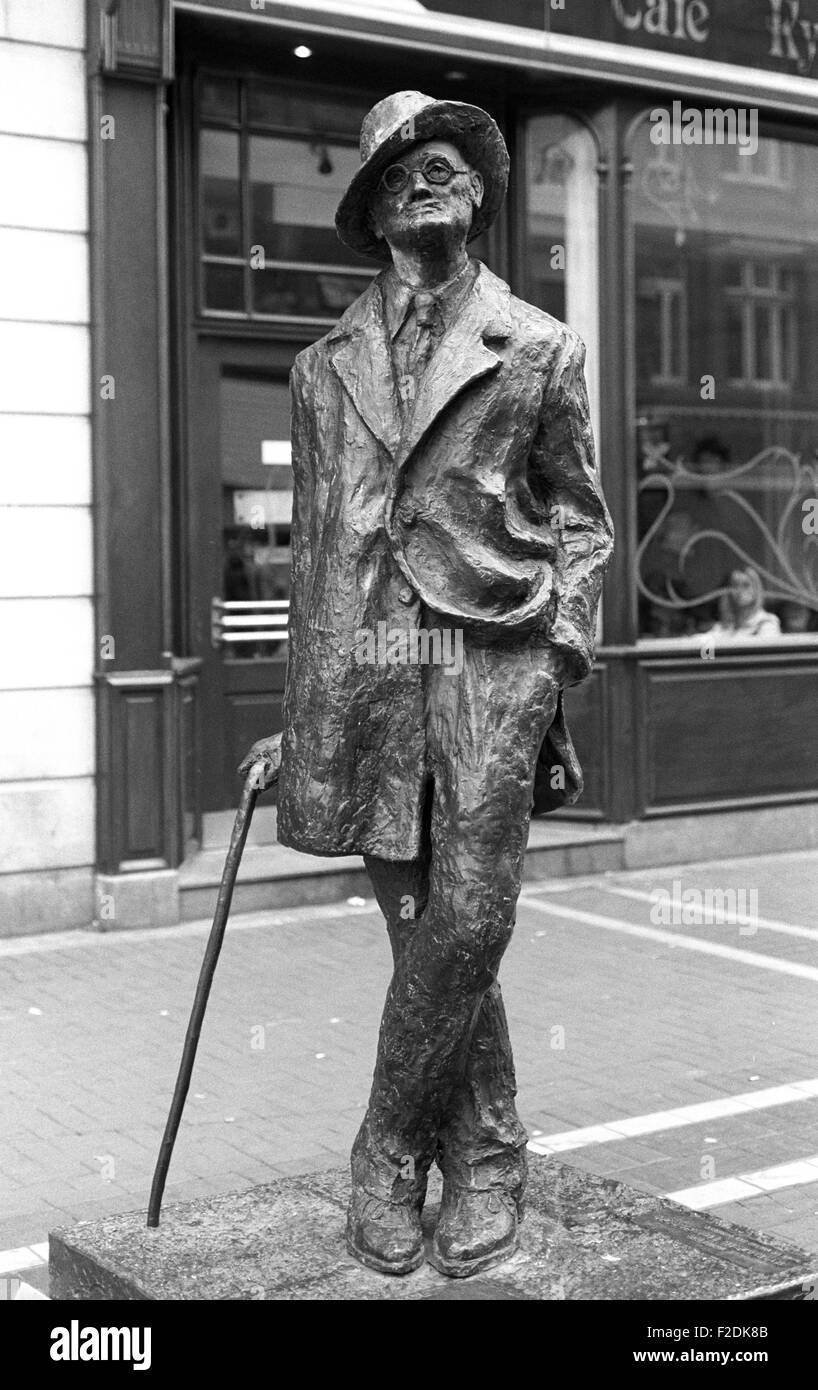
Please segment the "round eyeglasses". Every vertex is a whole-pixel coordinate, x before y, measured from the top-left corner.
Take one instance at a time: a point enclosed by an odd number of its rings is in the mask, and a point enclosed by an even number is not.
[[[381,187],[390,193],[395,194],[401,192],[416,173],[421,173],[426,182],[431,185],[447,185],[456,174],[469,173],[470,170],[457,168],[443,155],[432,155],[422,165],[412,169],[400,163],[393,164],[386,169],[380,181]]]

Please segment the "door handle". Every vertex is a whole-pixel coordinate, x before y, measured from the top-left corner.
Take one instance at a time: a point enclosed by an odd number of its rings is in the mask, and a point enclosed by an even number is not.
[[[289,635],[289,600],[226,601],[215,595],[211,602],[211,645],[216,649],[244,643],[264,641],[286,641]]]

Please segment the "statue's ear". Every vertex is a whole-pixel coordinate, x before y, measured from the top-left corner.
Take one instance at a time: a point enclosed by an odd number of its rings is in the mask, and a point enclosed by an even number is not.
[[[483,202],[485,191],[484,181],[481,174],[475,170],[471,173],[471,184],[473,201],[476,209],[480,208]]]

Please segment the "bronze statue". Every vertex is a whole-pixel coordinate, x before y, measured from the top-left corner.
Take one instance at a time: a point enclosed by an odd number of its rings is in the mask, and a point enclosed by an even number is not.
[[[513,928],[530,816],[577,799],[582,777],[562,715],[562,689],[590,672],[602,576],[613,546],[611,526],[595,469],[580,339],[564,325],[518,298],[465,248],[496,217],[506,192],[509,160],[502,134],[485,110],[402,91],[378,103],[362,124],[362,164],[337,212],[341,242],[384,263],[384,269],[326,337],[298,355],[291,377],[294,492],[290,648],[283,735],[257,743],[242,766],[279,771],[278,836],[282,844],[320,855],[362,854],[389,931],[395,967],[384,1009],[369,1107],[353,1148],[347,1247],[362,1263],[388,1274],[405,1274],[423,1262],[421,1215],[430,1165],[437,1161],[445,1182],[431,1259],[446,1275],[466,1276],[508,1257],[515,1251],[526,1173],[526,1133],[515,1110],[515,1075],[497,972]]]

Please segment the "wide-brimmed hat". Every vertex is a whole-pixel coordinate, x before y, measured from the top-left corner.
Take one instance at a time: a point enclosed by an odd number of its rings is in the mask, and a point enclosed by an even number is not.
[[[454,143],[472,167],[481,173],[485,187],[483,204],[476,210],[468,240],[473,240],[493,222],[503,202],[508,182],[509,156],[502,134],[493,118],[481,108],[456,101],[439,101],[417,91],[403,91],[388,96],[374,106],[364,119],[360,135],[361,168],[355,175],[338,208],[335,221],[338,237],[350,249],[383,261],[390,260],[389,248],[371,229],[368,216],[370,200],[385,169],[415,143],[435,138]]]

